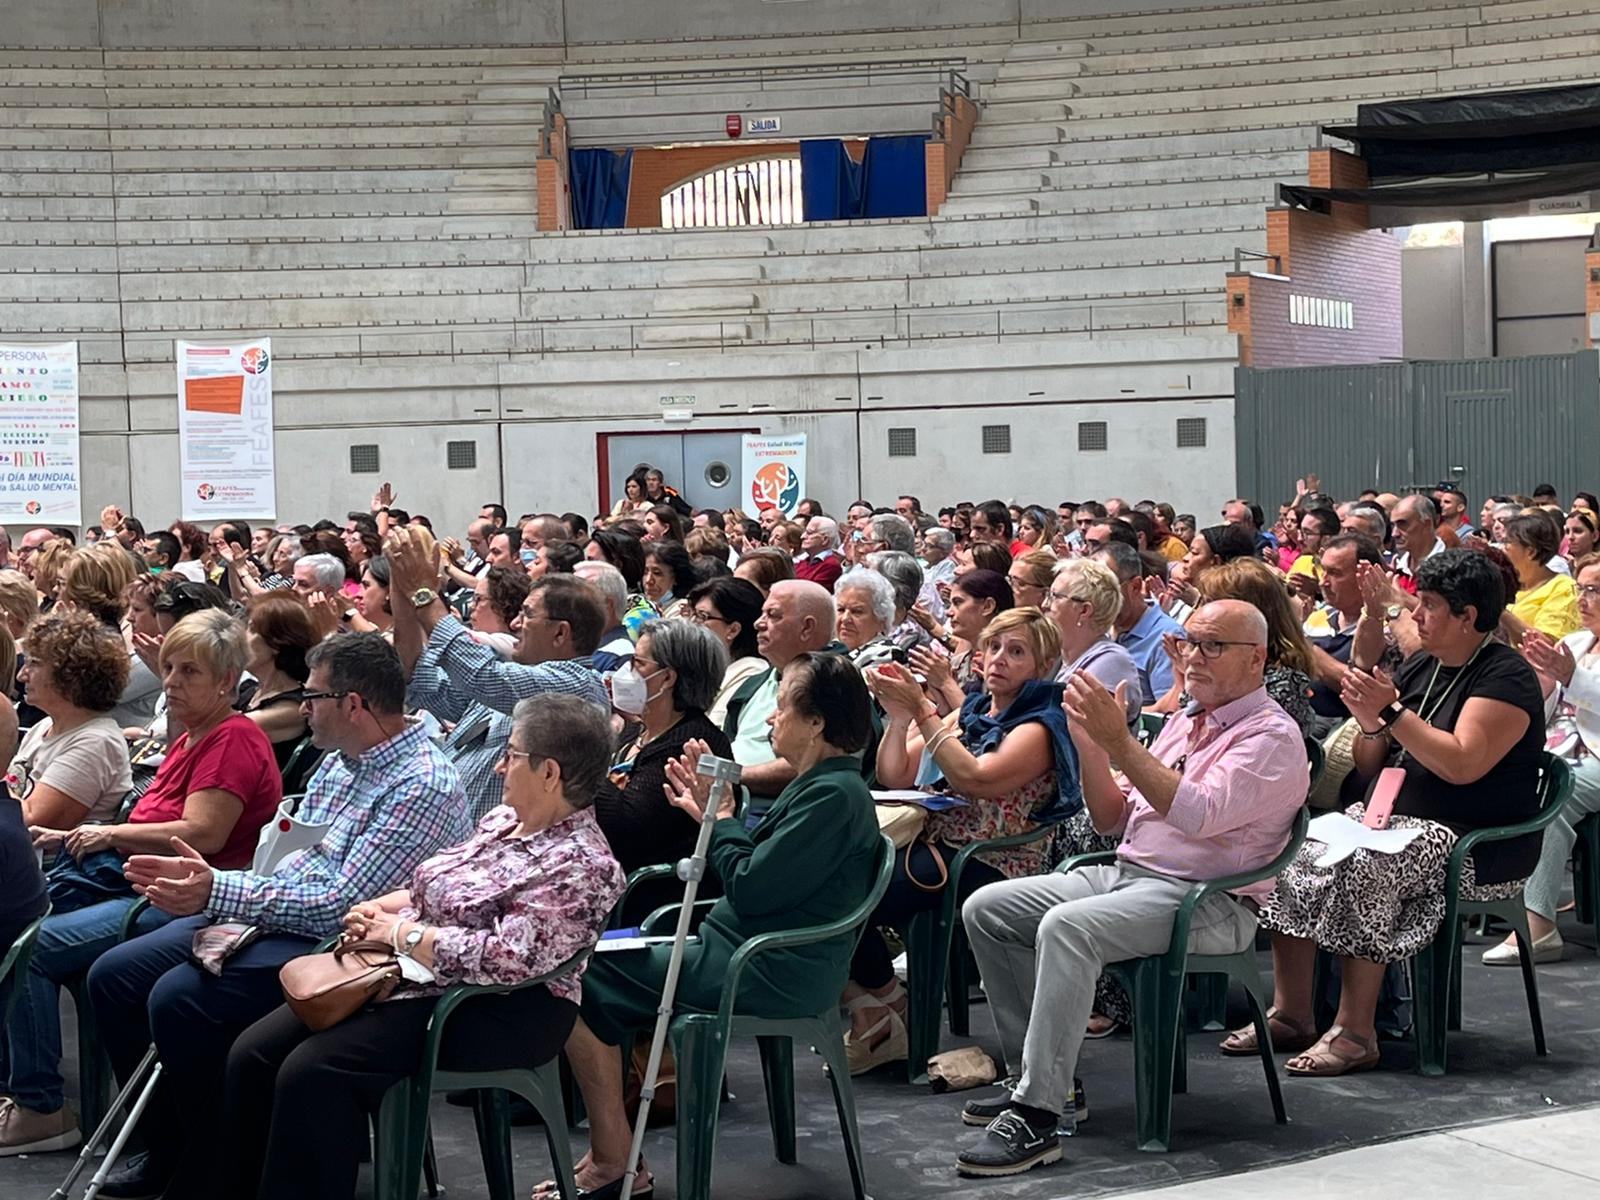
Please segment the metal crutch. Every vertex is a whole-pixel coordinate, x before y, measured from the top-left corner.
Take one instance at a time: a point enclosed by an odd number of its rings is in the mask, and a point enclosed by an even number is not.
[[[49,1200],[67,1200],[76,1181],[123,1108],[137,1089],[142,1088],[121,1129],[113,1141],[100,1167],[91,1178],[82,1200],[92,1200],[104,1184],[155,1091],[163,1068],[157,1061],[157,1048],[152,1045],[111,1105],[101,1123],[84,1145],[78,1158],[63,1181],[50,1196]],[[146,1071],[152,1072],[146,1081]]]
[[[705,869],[707,847],[717,812],[730,789],[739,783],[742,769],[738,763],[706,753],[699,757],[696,774],[712,779],[711,793],[703,813],[693,854],[677,863],[676,874],[685,884],[684,900],[680,909],[642,1088],[620,1200],[631,1200],[662,1055],[665,1046],[697,891]]]

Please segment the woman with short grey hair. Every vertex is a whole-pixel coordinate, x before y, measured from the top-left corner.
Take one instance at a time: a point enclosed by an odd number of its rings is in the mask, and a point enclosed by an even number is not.
[[[896,600],[893,585],[882,574],[864,567],[857,567],[845,573],[835,586],[836,622],[836,636],[854,655],[870,643],[883,639],[895,623]]]
[[[895,592],[895,614],[888,633],[889,639],[909,649],[913,645],[925,645],[931,642],[931,635],[911,617],[911,612],[920,600],[924,599],[925,576],[922,566],[913,555],[897,550],[885,550],[869,555],[866,561],[868,567],[888,579]]]
[[[612,761],[609,779],[596,796],[597,817],[623,870],[630,872],[644,866],[675,862],[691,854],[697,833],[696,825],[665,799],[666,764],[683,753],[685,742],[702,738],[718,757],[733,757],[728,737],[705,714],[721,687],[727,664],[727,647],[713,631],[689,619],[670,619],[645,622],[631,660],[612,676],[613,705],[628,719],[639,722],[636,735],[629,738]],[[669,878],[635,889],[624,913],[625,922],[647,914],[681,893],[681,883]]]

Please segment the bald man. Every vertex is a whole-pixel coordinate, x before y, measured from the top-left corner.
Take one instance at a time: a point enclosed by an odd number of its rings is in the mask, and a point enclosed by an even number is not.
[[[1088,812],[1098,833],[1122,836],[1116,864],[1000,882],[979,889],[965,904],[962,917],[982,975],[1009,1074],[1020,1078],[1007,1096],[969,1102],[962,1119],[987,1126],[980,1140],[957,1156],[958,1172],[974,1175],[1011,1175],[1060,1159],[1057,1125],[1075,1112],[1075,1067],[1093,1004],[1096,981],[1107,963],[1166,952],[1176,911],[1193,882],[1261,869],[1283,850],[1308,787],[1307,758],[1297,725],[1263,689],[1268,629],[1260,610],[1240,600],[1207,603],[1191,617],[1179,650],[1191,707],[1169,719],[1149,751],[1128,732],[1122,684],[1115,696],[1082,671],[1068,681],[1064,703]],[[1212,894],[1194,910],[1188,949],[1197,954],[1235,954],[1253,944],[1260,905],[1273,891],[1270,880],[1234,894]]]
[[[789,764],[776,756],[768,737],[768,719],[776,708],[779,677],[784,667],[803,653],[833,648],[844,649],[834,642],[835,605],[831,593],[818,583],[804,580],[783,580],[773,585],[756,624],[757,647],[770,669],[747,680],[730,699],[723,729],[732,744],[734,758],[744,767],[741,782],[750,789],[752,801],[746,820],[753,826],[796,773]]]

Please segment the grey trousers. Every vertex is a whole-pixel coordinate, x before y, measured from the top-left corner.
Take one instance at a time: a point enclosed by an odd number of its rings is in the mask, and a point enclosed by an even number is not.
[[[1588,815],[1600,810],[1600,758],[1586,757],[1572,764],[1572,793],[1559,814],[1544,832],[1540,858],[1532,874],[1526,882],[1524,900],[1527,909],[1551,921],[1555,920],[1565,869],[1576,842],[1575,824]]]
[[[1060,1114],[1070,1108],[1076,1064],[1093,1004],[1096,982],[1106,963],[1164,953],[1168,949],[1176,910],[1192,883],[1120,863],[994,883],[975,892],[963,907],[963,922],[980,969],[1008,1074],[1021,1076],[1013,1097],[1021,1103]],[[1191,924],[1190,951],[1202,954],[1235,954],[1252,943],[1257,918],[1240,903],[1224,895],[1213,895],[1200,905]]]

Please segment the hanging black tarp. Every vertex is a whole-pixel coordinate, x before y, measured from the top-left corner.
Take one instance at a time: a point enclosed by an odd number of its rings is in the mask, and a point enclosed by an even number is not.
[[[1330,201],[1381,207],[1429,209],[1471,207],[1528,201],[1600,189],[1600,162],[1580,166],[1514,174],[1438,180],[1412,184],[1392,184],[1361,188],[1320,188],[1283,183],[1277,189],[1282,203],[1323,211]]]
[[[1522,91],[1481,93],[1422,100],[1408,100],[1358,106],[1356,125],[1324,127],[1329,136],[1356,143],[1373,179],[1415,177],[1600,163],[1600,83]]]

